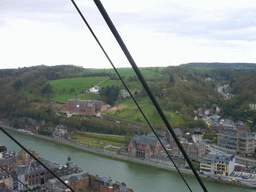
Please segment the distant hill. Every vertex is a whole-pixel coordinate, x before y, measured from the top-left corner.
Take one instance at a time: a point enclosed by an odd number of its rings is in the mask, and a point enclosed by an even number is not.
[[[256,68],[256,64],[254,63],[188,63],[186,64],[182,64],[179,66],[183,67],[200,68],[205,68],[216,69],[220,68],[235,69],[249,69],[254,68],[252,69]]]

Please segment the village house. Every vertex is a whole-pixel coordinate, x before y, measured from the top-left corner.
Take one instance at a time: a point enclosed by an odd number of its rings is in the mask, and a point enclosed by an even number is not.
[[[236,124],[234,123],[235,122],[229,119],[224,119],[223,123],[221,123],[222,125],[223,126],[227,128],[232,128],[232,129],[236,128]]]
[[[219,123],[219,122],[221,118],[221,116],[219,115],[215,115],[217,114],[213,115],[212,114],[211,118],[214,124],[215,123]]]
[[[204,109],[201,107],[202,108],[198,108],[195,112],[199,117],[203,117],[204,113]]]
[[[235,155],[231,154],[228,154],[220,153],[218,154],[209,154],[204,157],[200,163],[200,172],[213,174],[225,176],[229,176],[234,170],[235,166]]]
[[[61,125],[57,125],[55,128],[54,133],[53,131],[53,136],[55,139],[59,139],[59,140],[64,138],[64,136],[68,133],[67,129],[64,125],[60,124]]]
[[[130,97],[130,95],[126,90],[122,90],[120,96],[121,94],[121,97],[125,98]]]
[[[91,93],[98,93],[100,89],[100,87],[99,86],[95,86],[89,89],[90,94]]]
[[[108,105],[103,103],[102,101],[94,100],[90,100],[72,99],[68,99],[66,103],[66,111],[71,113],[75,113],[87,115],[96,115],[97,112],[101,112],[106,110],[108,109]]]
[[[204,115],[209,116],[209,115],[213,115],[213,109],[205,109],[204,111]]]
[[[250,102],[249,104],[249,108],[252,109],[256,109],[256,102]]]
[[[143,135],[135,135],[128,146],[128,152],[130,157],[145,158],[159,154],[163,152],[163,149],[160,143],[157,139],[157,138],[150,135],[149,136]],[[167,141],[162,138],[163,142],[167,144]]]

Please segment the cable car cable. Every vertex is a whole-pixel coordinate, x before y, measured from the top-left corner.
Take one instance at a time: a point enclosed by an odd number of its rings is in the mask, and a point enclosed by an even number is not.
[[[102,15],[110,29],[112,33],[116,39],[124,53],[131,65],[141,82],[143,86],[154,105],[160,115],[166,126],[172,135],[176,143],[181,151],[183,155],[190,167],[204,191],[207,192],[207,190],[200,177],[189,158],[179,140],[169,123],[161,108],[155,98],[148,86],[144,78],[136,64],[132,57],[123,41],[115,27],[107,13],[100,0],[94,0],[95,3]]]
[[[149,126],[156,137],[157,139],[160,143],[166,153],[168,157],[172,162],[179,174],[182,178],[185,183],[189,189],[191,191],[192,191],[182,174],[179,169],[170,155],[162,142],[158,136],[147,118],[139,105],[136,100],[133,96],[128,87],[121,76],[110,58],[101,44],[97,37],[88,23],[78,7],[74,1],[75,0],[71,0],[73,4],[77,10],[85,24],[86,24],[88,28],[94,37],[101,49],[104,53],[110,63],[125,87],[133,100],[141,113]]]

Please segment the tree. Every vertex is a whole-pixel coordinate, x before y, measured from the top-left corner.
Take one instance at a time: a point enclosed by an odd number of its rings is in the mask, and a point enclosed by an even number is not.
[[[20,79],[16,81],[15,82],[12,86],[14,89],[16,93],[21,87],[22,89],[23,85],[23,84],[21,80]]]
[[[53,87],[51,87],[49,83],[44,87],[42,88],[41,92],[43,96],[47,96],[48,98],[52,93],[53,95],[54,90],[53,92]]]
[[[169,79],[169,83],[174,83],[174,78],[172,74],[170,74]]]
[[[74,90],[76,89],[72,88],[70,90],[70,95],[76,91]]]

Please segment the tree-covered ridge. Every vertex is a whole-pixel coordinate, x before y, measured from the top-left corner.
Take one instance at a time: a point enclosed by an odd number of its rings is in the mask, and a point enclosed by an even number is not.
[[[254,69],[256,68],[256,64],[254,63],[220,63],[214,62],[216,63],[192,63],[182,64],[179,66],[183,67],[200,68],[208,68],[217,69],[221,68],[236,69],[250,68],[254,68]]]
[[[194,119],[195,115],[194,111],[200,108],[213,108],[217,105],[221,110],[220,115],[225,118],[229,118],[236,121],[241,120],[245,122],[249,119],[252,130],[256,130],[256,123],[255,110],[250,110],[248,103],[256,101],[256,69],[216,69],[203,71],[192,68],[178,66],[174,67],[169,66],[160,70],[156,68],[148,68],[147,71],[153,70],[154,72],[161,73],[161,75],[156,75],[146,76],[146,81],[162,107],[170,116],[175,113],[181,118],[182,126],[189,127],[201,125],[201,122],[195,123]],[[42,66],[26,68],[0,70],[0,84],[1,88],[0,97],[0,109],[1,117],[10,119],[17,123],[17,119],[28,117],[35,119],[43,119],[47,124],[52,125],[60,122],[59,118],[54,116],[49,104],[52,101],[57,101],[63,108],[67,99],[77,98],[86,99],[99,99],[113,106],[120,103],[125,105],[125,101],[120,100],[119,95],[124,88],[119,80],[117,80],[111,76],[104,76],[100,73],[95,73],[93,77],[82,77],[80,72],[85,70],[79,66],[61,66],[50,67]],[[126,75],[124,79],[136,99],[143,101],[147,98],[147,94],[142,87],[136,76],[130,75]],[[100,84],[101,93],[92,95],[84,94],[84,89],[88,89],[106,79],[108,79]],[[230,93],[234,96],[227,100],[223,96],[223,95],[217,92],[217,88],[224,85],[228,85]],[[129,119],[120,116],[131,113],[127,110],[123,109],[124,111],[119,110],[112,114],[115,118]],[[145,108],[150,117],[154,117],[154,111],[149,106],[151,102],[147,102]],[[133,117],[133,121],[138,122],[142,122],[140,118]]]

